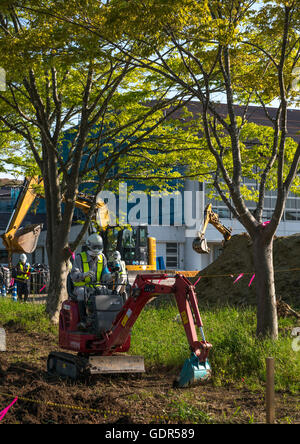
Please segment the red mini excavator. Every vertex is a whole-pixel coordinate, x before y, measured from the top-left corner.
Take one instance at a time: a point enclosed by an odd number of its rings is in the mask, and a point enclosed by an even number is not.
[[[163,295],[174,295],[176,300],[183,325],[191,351],[191,356],[185,362],[176,384],[179,387],[185,387],[200,380],[209,379],[211,375],[211,370],[208,357],[211,346],[205,339],[194,286],[182,275],[178,274],[172,276],[165,274],[143,274],[136,277],[128,298],[124,304],[122,297],[118,294],[97,294],[97,289],[95,285],[95,293],[90,296],[87,305],[87,312],[92,324],[88,331],[78,331],[79,316],[78,303],[71,299],[63,302],[60,314],[59,329],[59,344],[62,349],[78,353],[56,352],[51,352],[48,358],[47,369],[50,374],[54,374],[75,379],[84,374],[111,373],[141,373],[145,371],[143,357],[127,355],[130,345],[130,334],[136,320],[147,303],[154,298]],[[198,341],[196,326],[200,329],[202,340]],[[166,280],[173,280],[173,284],[164,284]]]

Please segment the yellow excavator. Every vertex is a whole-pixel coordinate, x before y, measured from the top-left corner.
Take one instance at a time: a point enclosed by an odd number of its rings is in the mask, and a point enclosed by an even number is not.
[[[36,248],[43,224],[32,224],[20,229],[20,227],[25,217],[34,201],[37,197],[43,198],[43,179],[38,177],[26,178],[7,226],[5,233],[1,235],[4,245],[8,252],[8,262],[11,266],[12,253],[32,253]],[[105,235],[104,242],[104,251],[108,249],[107,244],[111,237],[111,233],[116,231],[118,234],[119,244],[115,246],[120,249],[122,253],[128,256],[129,260],[128,270],[156,270],[156,240],[144,233],[143,227],[127,227],[127,232],[130,231],[135,235],[131,236],[133,242],[129,245],[123,242],[124,236],[122,236],[124,228],[110,226],[110,214],[107,206],[101,198],[97,198],[96,208],[91,220],[96,230],[102,234],[109,233],[110,236]],[[84,214],[88,213],[92,202],[92,198],[83,193],[78,193],[75,204]],[[138,260],[142,256],[144,260]]]
[[[20,227],[26,215],[37,196],[42,197],[43,180],[37,177],[30,178],[26,178],[7,226],[5,233],[1,235],[4,245],[8,252],[9,258],[9,264],[11,261],[12,253],[32,253],[36,248],[39,236],[43,227],[43,224],[32,224],[20,229]],[[105,229],[108,225],[109,221],[109,215],[107,207],[103,201],[97,201],[97,205],[93,220],[101,229]],[[88,213],[90,207],[90,203],[84,195],[79,193],[75,203],[76,207],[80,208],[84,213]]]
[[[223,236],[225,241],[228,241],[231,237],[232,228],[227,228],[220,222],[218,214],[214,213],[212,210],[212,204],[208,204],[205,209],[204,214],[204,219],[201,231],[198,232],[198,236],[193,240],[192,246],[194,251],[200,254],[207,254],[210,252],[210,248],[208,247],[207,242],[205,238],[205,232],[209,223],[213,225]]]
[[[1,235],[4,245],[8,252],[8,261],[10,266],[11,264],[12,253],[31,253],[35,250],[39,236],[43,226],[43,224],[39,224],[29,225],[24,228],[20,228],[21,225],[28,211],[36,197],[36,186],[39,185],[39,181],[36,177],[31,179],[25,179],[22,189],[19,195],[13,211],[8,223],[5,233]]]

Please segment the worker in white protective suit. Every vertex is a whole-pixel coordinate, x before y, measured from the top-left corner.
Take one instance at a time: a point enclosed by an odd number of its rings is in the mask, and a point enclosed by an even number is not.
[[[87,322],[86,305],[89,295],[95,291],[95,287],[105,295],[108,291],[106,285],[113,280],[111,273],[108,270],[106,257],[103,253],[103,241],[101,236],[96,233],[92,233],[88,238],[86,242],[87,251],[76,255],[75,258],[70,275],[73,285],[73,294],[78,302],[80,319],[79,328],[83,329],[88,328]]]
[[[114,251],[112,259],[113,259],[112,266],[112,271],[117,275],[115,283],[116,286],[115,289],[118,293],[124,293],[125,291],[125,287],[127,283],[128,279],[125,261],[122,260],[121,255],[119,251]]]

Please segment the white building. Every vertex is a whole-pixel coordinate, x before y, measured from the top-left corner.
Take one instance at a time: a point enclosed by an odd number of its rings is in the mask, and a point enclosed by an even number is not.
[[[157,242],[157,256],[163,256],[166,268],[174,268],[184,270],[201,270],[206,267],[216,259],[220,253],[222,246],[223,236],[213,225],[208,224],[205,235],[210,251],[208,254],[198,254],[192,250],[192,244],[193,240],[203,223],[204,209],[208,203],[212,203],[214,212],[218,214],[222,224],[228,228],[232,228],[232,235],[241,233],[246,231],[244,227],[235,218],[231,217],[230,212],[223,202],[218,200],[211,201],[207,197],[205,190],[205,185],[195,181],[186,181],[185,190],[189,191],[193,190],[194,196],[193,209],[189,210],[190,214],[195,213],[195,203],[196,197],[200,216],[197,220],[196,228],[192,229],[184,225],[176,227],[174,226],[148,226],[149,235],[155,237]],[[296,233],[300,233],[300,196],[296,196],[291,193],[287,201],[286,208],[282,219],[276,232],[276,236],[288,236]],[[271,191],[266,193],[265,203],[266,207],[263,214],[263,220],[269,220],[271,216],[274,206],[277,192]],[[253,203],[253,206],[249,205],[250,209],[255,207]]]
[[[164,263],[167,269],[188,270],[201,270],[215,260],[220,253],[222,245],[223,237],[221,233],[212,225],[208,224],[205,235],[210,250],[210,254],[198,254],[192,250],[192,243],[195,236],[202,226],[205,206],[210,202],[213,204],[213,211],[217,213],[222,224],[229,228],[232,228],[232,235],[241,233],[245,231],[244,227],[234,218],[230,217],[230,213],[228,209],[222,201],[209,201],[205,192],[205,185],[196,181],[187,180],[185,183],[184,191],[189,193],[193,198],[189,200],[185,199],[185,215],[195,218],[195,225],[179,223],[179,218],[177,226],[168,224],[164,225],[152,224],[148,225],[148,235],[156,238],[157,248],[157,256],[163,257]],[[277,236],[287,236],[296,233],[300,233],[300,196],[295,196],[291,194],[287,201],[286,207],[282,221],[280,223],[276,233]],[[46,244],[46,231],[42,231],[35,252],[28,256],[31,263],[47,263]],[[266,199],[266,208],[263,216],[264,220],[268,220],[271,215],[271,211],[276,197],[275,192],[268,192]],[[73,226],[71,230],[70,241],[74,240],[82,226]],[[164,214],[168,214],[170,209],[165,206],[171,201],[163,201],[163,208]],[[18,255],[13,255],[13,263],[17,263]],[[0,252],[5,253],[4,247],[0,245]],[[6,262],[3,255],[2,263]]]
[[[169,198],[163,199],[159,210],[162,214],[151,214],[151,224],[146,224],[147,216],[141,221],[148,226],[148,235],[156,238],[157,246],[157,256],[163,258],[166,269],[189,270],[201,270],[214,261],[219,254],[223,239],[222,235],[212,225],[208,225],[205,235],[210,250],[209,254],[198,254],[193,251],[192,246],[193,239],[202,225],[205,206],[209,203],[204,183],[200,183],[196,181],[186,180],[183,191],[178,193],[185,193],[183,215],[180,200],[176,203],[176,197],[172,211]],[[277,236],[286,236],[300,232],[300,197],[290,194],[282,220],[277,230]],[[222,201],[216,200],[212,202],[214,212],[218,214],[223,225],[232,229],[232,235],[245,232],[244,228],[236,219],[232,218],[228,209]],[[300,128],[300,110],[288,110],[288,136],[293,137],[296,141],[300,141],[300,136],[297,134]],[[47,263],[46,246],[46,232],[42,231],[36,251],[28,257],[31,263]],[[248,120],[263,125],[271,125],[266,119],[261,107],[249,107],[249,113]],[[276,200],[276,191],[271,191],[266,193],[264,214],[262,219],[269,220]],[[70,241],[74,240],[81,226],[73,226],[71,230]],[[4,248],[0,241],[0,262],[5,263]],[[191,103],[191,112],[199,112],[199,103]],[[169,217],[174,212],[173,223],[171,224],[164,220],[164,216]],[[245,185],[256,186],[255,182],[248,181]],[[271,115],[275,113],[276,109],[269,108],[268,110]],[[255,205],[250,203],[248,207],[254,209]],[[14,256],[14,264],[16,261],[16,256]]]
[[[202,224],[204,213],[204,208],[208,203],[212,203],[214,212],[218,214],[222,224],[229,228],[232,228],[232,235],[241,233],[246,231],[244,227],[234,218],[231,215],[229,210],[222,201],[218,200],[209,201],[205,189],[205,183],[201,183],[194,181],[185,181],[185,191],[192,191],[194,195],[193,209],[190,208],[189,214],[196,216],[195,201],[197,201],[198,210],[197,225],[196,229],[192,230],[187,226],[162,228],[149,226],[149,234],[157,238],[157,256],[163,256],[167,268],[174,268],[186,270],[200,270],[204,268],[214,261],[220,253],[223,237],[210,223],[208,226],[205,235],[210,250],[210,254],[198,254],[193,251],[192,246],[193,239],[196,232]],[[284,214],[276,233],[277,236],[287,236],[296,233],[300,233],[300,197],[290,193],[286,203]],[[296,109],[289,109],[287,119],[288,137],[292,137],[295,141],[300,142],[300,111]],[[248,110],[247,117],[248,121],[263,125],[270,126],[270,121],[266,118],[264,110],[260,107],[254,106],[250,106]],[[270,220],[276,199],[276,191],[267,191],[264,203],[263,221]],[[199,112],[199,102],[191,102],[188,109],[193,113]],[[226,105],[218,104],[218,111],[226,117]],[[276,113],[277,108],[267,108],[270,117],[274,117]],[[245,184],[252,187],[257,187],[255,181],[247,180]],[[242,107],[236,106],[236,113],[242,115],[243,111]],[[254,203],[248,202],[248,209],[254,209],[256,205]]]

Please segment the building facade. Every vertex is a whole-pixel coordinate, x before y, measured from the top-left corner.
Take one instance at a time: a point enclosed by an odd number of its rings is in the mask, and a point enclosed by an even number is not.
[[[232,229],[232,234],[239,234],[245,231],[244,227],[233,217],[223,202],[217,199],[208,200],[207,184],[196,181],[186,180],[178,183],[178,189],[170,195],[159,193],[155,191],[149,195],[144,192],[137,183],[134,191],[128,195],[119,189],[119,196],[114,196],[109,192],[101,193],[101,197],[106,201],[113,216],[117,213],[122,222],[121,212],[124,218],[123,222],[133,225],[142,225],[147,227],[148,235],[156,238],[157,248],[157,256],[162,258],[166,269],[189,270],[202,270],[217,258],[221,251],[223,236],[212,225],[208,225],[205,235],[210,250],[209,254],[198,254],[193,251],[192,246],[193,240],[202,226],[205,208],[208,203],[212,203],[213,211],[218,214],[223,225]],[[300,232],[300,197],[291,193],[288,197],[284,214],[277,231],[276,236],[286,236]],[[44,222],[44,228],[40,236],[36,251],[28,257],[31,263],[47,263],[46,244],[46,228],[45,207],[44,203],[40,203],[35,214],[29,212],[23,225]],[[4,232],[15,203],[21,184],[1,186],[0,190],[0,231]],[[288,136],[292,137],[299,143],[300,115],[300,110],[289,110],[288,117]],[[276,191],[269,191],[266,195],[263,216],[263,220],[269,220],[276,201]],[[270,124],[264,117],[264,111],[258,107],[249,107],[248,120],[263,125]],[[0,241],[0,263],[5,264],[7,260],[7,253]],[[74,240],[81,227],[74,222],[70,235],[70,241]],[[191,112],[199,112],[199,104],[191,103]],[[244,184],[255,188],[259,185],[253,181],[246,180]],[[250,210],[255,208],[255,203],[248,202],[248,206]],[[14,254],[13,263],[17,262],[18,256]],[[270,114],[274,113],[276,109],[269,109]]]

